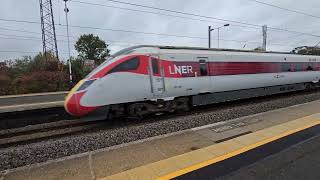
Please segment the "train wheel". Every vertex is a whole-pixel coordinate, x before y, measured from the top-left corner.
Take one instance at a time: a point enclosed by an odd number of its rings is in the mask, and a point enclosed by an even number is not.
[[[141,119],[152,112],[150,112],[150,107],[148,106],[151,106],[146,103],[134,103],[136,104],[132,104],[128,106],[128,114],[133,117]]]
[[[190,101],[188,97],[185,97],[181,98],[177,98],[175,101],[174,99],[175,103],[176,109],[179,113],[179,111],[185,112],[190,110],[190,103],[189,103]]]

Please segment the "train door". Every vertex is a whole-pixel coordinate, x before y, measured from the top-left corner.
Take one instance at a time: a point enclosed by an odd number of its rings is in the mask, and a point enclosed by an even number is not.
[[[197,59],[199,63],[199,74],[197,75],[199,79],[198,84],[200,94],[201,93],[203,93],[210,92],[211,86],[210,75],[210,71],[208,61],[208,57],[197,57]]]
[[[163,68],[161,62],[157,56],[150,56],[149,61],[149,72],[151,87],[151,92],[156,96],[160,96],[164,93],[165,89],[164,78],[164,73]]]

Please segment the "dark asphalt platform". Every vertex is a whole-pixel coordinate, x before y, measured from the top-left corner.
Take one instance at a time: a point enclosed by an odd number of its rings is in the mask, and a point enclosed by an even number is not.
[[[189,180],[194,179],[291,179],[320,179],[320,125],[315,126],[285,137],[238,155],[217,163],[180,176],[175,179]]]
[[[320,180],[320,135],[317,136],[299,143],[279,153],[273,155],[257,162],[249,166],[240,169],[234,172],[222,177],[217,179],[226,179],[230,180],[237,179],[270,179],[299,180]]]

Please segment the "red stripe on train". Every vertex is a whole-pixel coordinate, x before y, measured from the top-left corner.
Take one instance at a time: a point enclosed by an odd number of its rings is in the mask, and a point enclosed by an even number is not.
[[[297,72],[296,68],[301,68],[297,71],[310,71],[320,70],[320,63],[296,62],[298,63],[292,62],[207,62],[206,68],[208,73],[204,76],[236,75],[247,74],[274,73],[287,72]],[[165,77],[170,78],[175,78],[190,77],[201,76],[200,67],[200,62],[180,62],[167,60],[163,60],[159,59],[158,62],[162,65]],[[135,70],[121,71],[124,72],[129,72],[139,74],[143,74],[148,75],[149,69],[149,61],[150,57],[145,55],[128,55],[105,67],[101,70],[89,78],[91,79],[100,78],[104,76],[114,68],[118,65],[132,58],[137,57],[139,58],[139,67]],[[152,74],[155,76],[160,76],[160,67],[157,74]],[[312,70],[308,69],[308,65],[312,64]]]

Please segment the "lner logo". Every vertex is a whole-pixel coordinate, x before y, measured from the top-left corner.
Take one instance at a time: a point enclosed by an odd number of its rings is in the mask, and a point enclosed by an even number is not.
[[[179,75],[193,73],[192,68],[192,66],[180,66],[174,65],[174,67],[170,66],[169,67],[169,73],[172,74],[181,74]]]

